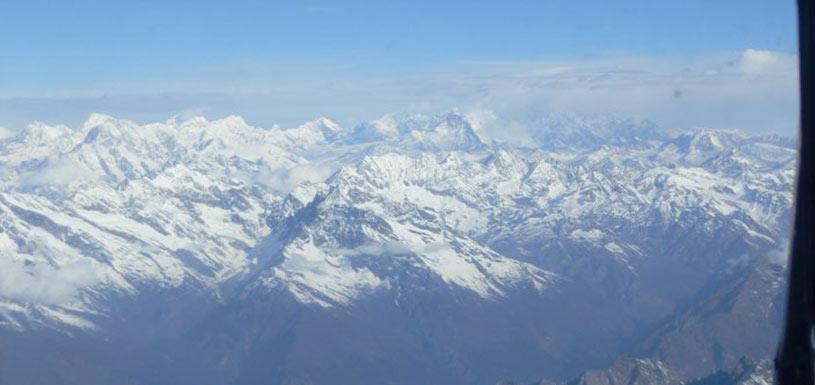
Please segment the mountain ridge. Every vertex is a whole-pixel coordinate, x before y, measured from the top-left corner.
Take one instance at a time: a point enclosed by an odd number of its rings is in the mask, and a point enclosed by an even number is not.
[[[0,327],[6,338],[40,344],[45,338],[69,351],[77,344],[111,340],[132,345],[144,362],[163,362],[158,352],[168,350],[168,363],[154,363],[166,376],[202,371],[202,383],[259,383],[264,377],[322,383],[334,378],[347,383],[368,379],[399,383],[432,382],[493,383],[503,378],[570,378],[587,368],[607,366],[622,355],[645,351],[685,378],[728,368],[743,354],[767,354],[771,335],[740,344],[719,327],[724,320],[740,320],[743,330],[755,330],[777,318],[779,298],[781,273],[792,204],[795,151],[784,138],[709,130],[665,131],[646,121],[571,118],[529,129],[552,140],[535,148],[485,142],[463,115],[453,112],[436,116],[392,116],[346,128],[324,117],[293,128],[256,129],[237,115],[214,121],[198,118],[141,125],[96,113],[79,130],[39,124],[0,143]],[[142,371],[130,369],[113,353],[111,366],[140,382],[161,382]],[[669,343],[724,358],[698,364],[665,344]],[[330,356],[364,360],[369,366],[354,369],[333,366]],[[724,313],[710,313],[733,297],[750,299]],[[309,368],[307,357],[320,345],[327,361]],[[422,358],[402,363],[386,358],[396,351]],[[85,375],[105,375],[109,368],[88,367]],[[327,335],[323,328],[342,328],[343,336]],[[490,349],[502,352],[501,368],[489,363],[497,359]],[[748,294],[753,290],[774,294],[762,299]],[[392,369],[392,373],[374,371],[376,363]],[[323,346],[315,336],[337,343]]]

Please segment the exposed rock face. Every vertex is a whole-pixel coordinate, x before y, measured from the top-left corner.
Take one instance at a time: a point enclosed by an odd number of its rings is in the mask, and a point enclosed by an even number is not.
[[[568,385],[673,385],[680,383],[681,379],[667,367],[664,363],[654,360],[626,358],[618,361],[610,368],[600,371],[588,371],[576,379],[568,382]]]
[[[213,121],[198,119],[142,125],[94,114],[80,130],[37,124],[19,135],[0,140],[0,342],[0,383],[117,383],[277,384],[438,383],[489,384],[511,377],[528,384],[541,376],[563,382],[591,368],[611,367],[610,371],[585,372],[577,383],[672,383],[735,367],[742,356],[769,357],[778,332],[796,153],[789,140],[706,129],[668,134],[648,122],[629,120],[551,120],[537,130],[535,149],[484,143],[462,115],[436,116],[389,117],[347,129],[324,117],[292,129],[259,129],[236,117]]]
[[[600,370],[591,370],[570,381],[561,384],[566,385],[690,385],[771,385],[773,376],[772,363],[769,359],[755,361],[742,357],[733,368],[725,370],[718,370],[705,376],[684,381],[682,376],[672,370],[663,362],[653,359],[622,358],[608,368]],[[536,385],[556,385],[559,383],[548,380],[542,380]],[[515,384],[510,381],[504,384]]]

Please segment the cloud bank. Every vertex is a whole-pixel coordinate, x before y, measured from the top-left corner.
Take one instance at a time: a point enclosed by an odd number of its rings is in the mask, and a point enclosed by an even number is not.
[[[797,129],[798,83],[797,57],[793,54],[747,48],[739,53],[709,55],[705,57],[620,58],[603,60],[474,62],[443,63],[422,72],[403,76],[396,74],[363,76],[347,70],[344,64],[307,65],[255,62],[192,70],[186,80],[181,75],[175,83],[105,86],[87,89],[25,95],[0,94],[0,125],[16,129],[35,119],[77,124],[92,111],[100,111],[142,122],[160,120],[169,115],[202,114],[212,118],[234,114],[242,115],[255,125],[270,127],[277,123],[288,128],[317,116],[329,116],[347,125],[395,112],[433,113],[457,108],[470,116],[481,117],[485,132],[504,129],[490,124],[507,123],[489,116],[513,120],[519,126],[526,118],[546,113],[609,114],[625,117],[634,116],[648,118],[665,127],[741,128],[752,131],[791,134]]]

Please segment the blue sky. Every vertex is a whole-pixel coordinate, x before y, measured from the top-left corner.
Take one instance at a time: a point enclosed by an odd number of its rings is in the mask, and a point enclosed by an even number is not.
[[[456,100],[456,94],[472,95],[472,90],[495,86],[495,76],[515,77],[566,66],[597,75],[620,69],[680,77],[689,70],[701,73],[738,63],[747,49],[783,55],[796,55],[794,1],[774,0],[718,1],[416,1],[335,1],[28,1],[0,2],[0,125],[15,129],[33,119],[60,120],[73,124],[94,110],[139,120],[155,120],[175,114],[197,112],[208,115],[239,113],[260,124],[288,124],[326,114],[349,123],[388,112],[458,108],[491,108],[486,101]],[[721,111],[720,117],[707,119],[716,125],[744,125],[737,119],[724,119],[733,112]],[[675,121],[654,110],[655,119],[669,125],[706,123]],[[648,116],[650,110],[630,111],[619,111]]]

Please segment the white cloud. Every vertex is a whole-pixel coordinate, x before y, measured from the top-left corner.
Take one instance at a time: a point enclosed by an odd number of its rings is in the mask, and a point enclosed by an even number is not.
[[[68,158],[54,159],[50,161],[48,165],[39,169],[30,172],[21,176],[19,183],[22,186],[67,186],[72,184],[97,179],[95,175],[83,165],[76,161]]]
[[[381,243],[369,243],[350,249],[341,248],[334,250],[334,253],[344,256],[363,255],[383,256],[402,255],[406,255],[414,253],[408,247],[398,242],[392,241],[386,241]]]
[[[46,263],[26,264],[20,261],[11,260],[8,256],[0,254],[0,297],[26,303],[31,303],[47,305],[64,305],[75,299],[81,289],[95,284],[100,281],[91,262],[87,261],[76,261],[58,267],[54,267]]]
[[[15,132],[12,131],[2,127],[0,127],[0,139],[5,139],[11,137],[15,135]]]
[[[177,114],[178,119],[182,121],[187,121],[196,118],[203,117],[206,112],[206,108],[200,107],[190,107],[184,109]]]
[[[734,69],[740,72],[748,74],[762,74],[773,73],[783,75],[797,71],[797,57],[793,55],[770,51],[762,50],[748,49],[743,52],[739,58],[734,64]]]
[[[210,69],[212,76],[206,76],[207,69],[190,70],[195,80],[180,79],[175,83],[145,84],[108,90],[78,90],[73,92],[55,92],[47,95],[3,96],[0,105],[0,124],[13,127],[35,119],[78,122],[91,110],[103,110],[135,120],[156,121],[183,110],[204,111],[213,116],[239,114],[267,128],[276,123],[292,127],[315,116],[328,115],[348,125],[395,112],[433,113],[458,108],[464,112],[489,111],[504,119],[510,117],[518,122],[542,112],[595,113],[646,117],[666,127],[742,128],[747,130],[790,134],[797,128],[798,96],[797,57],[792,54],[747,48],[742,52],[695,57],[617,58],[598,60],[477,62],[444,63],[420,73],[374,76],[354,75],[334,67],[255,62],[240,65],[240,70]],[[490,125],[505,123],[500,119],[487,119],[478,128],[490,132]],[[488,116],[476,116],[478,123]],[[221,79],[207,82],[199,79]]]
[[[552,113],[605,114],[621,117],[643,117],[669,128],[709,127],[714,128],[739,128],[753,131],[792,134],[797,127],[798,95],[797,58],[793,55],[768,51],[746,50],[732,59],[718,57],[683,61],[678,59],[629,59],[564,63],[504,63],[493,66],[500,69],[491,75],[467,76],[437,80],[437,88],[445,91],[427,99],[429,105],[455,103],[463,109],[482,109],[491,111],[493,117],[480,126],[480,134],[505,139],[520,138],[525,135],[529,122],[540,116]]]
[[[254,175],[253,181],[266,186],[284,194],[289,192],[302,183],[309,182],[314,183],[323,181],[336,171],[334,168],[325,165],[317,164],[302,164],[289,169],[269,170]]]
[[[498,117],[495,112],[489,109],[482,109],[474,108],[464,112],[464,116],[471,125],[474,131],[479,132],[483,129],[488,126],[495,121]]]
[[[785,267],[789,264],[790,250],[790,245],[786,242],[782,242],[782,245],[778,248],[769,252],[767,256],[769,263]]]

